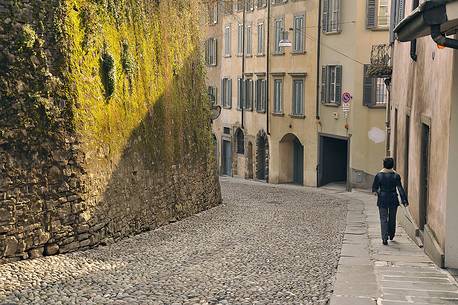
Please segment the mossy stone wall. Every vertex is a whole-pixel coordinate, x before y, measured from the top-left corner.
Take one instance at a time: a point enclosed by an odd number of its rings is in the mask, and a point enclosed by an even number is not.
[[[150,1],[128,0],[6,0],[0,4],[0,262],[85,249],[147,230],[217,205],[221,200],[210,140],[209,113],[200,45],[200,7],[197,1],[173,0]]]

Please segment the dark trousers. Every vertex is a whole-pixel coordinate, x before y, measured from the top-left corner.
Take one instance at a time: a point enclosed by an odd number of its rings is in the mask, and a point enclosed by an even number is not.
[[[396,217],[398,206],[395,207],[386,208],[380,207],[379,208],[380,219],[381,225],[381,232],[382,240],[388,240],[389,236],[394,238],[396,229]]]

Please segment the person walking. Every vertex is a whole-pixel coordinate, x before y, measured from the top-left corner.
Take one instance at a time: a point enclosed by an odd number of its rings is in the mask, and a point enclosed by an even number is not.
[[[379,211],[381,226],[381,233],[383,245],[388,245],[388,239],[393,240],[395,236],[396,224],[396,215],[399,204],[398,191],[401,198],[401,201],[404,206],[408,206],[408,201],[406,193],[402,185],[400,176],[394,169],[394,158],[385,158],[383,162],[383,169],[375,176],[372,188],[372,192],[378,197],[377,204]]]

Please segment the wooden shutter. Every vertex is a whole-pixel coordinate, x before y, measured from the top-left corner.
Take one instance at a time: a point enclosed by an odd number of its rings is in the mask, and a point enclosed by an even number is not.
[[[366,106],[373,106],[375,103],[375,88],[374,79],[370,77],[368,77],[367,72],[369,65],[364,65],[364,70],[363,91],[363,105]]]
[[[222,93],[221,96],[221,104],[224,108],[226,105],[225,99],[226,97],[226,91],[225,84],[225,80],[223,77],[221,84],[221,90],[222,88],[221,93]]]
[[[328,32],[329,18],[329,9],[330,5],[329,1],[332,1],[330,0],[323,0],[323,4],[322,21],[322,31],[324,32]]]
[[[372,29],[376,27],[377,23],[377,7],[376,9],[377,1],[375,0],[367,0],[367,5],[366,10],[367,8],[366,16],[367,14],[366,26],[368,29]]]
[[[228,102],[228,106],[231,107],[232,107],[232,79],[229,79],[228,82],[228,95],[229,97]]]
[[[336,21],[337,25],[336,27],[338,32],[342,31],[341,30],[341,24],[340,20],[341,10],[341,0],[337,0],[337,19]]]
[[[342,66],[340,65],[338,66],[336,66],[336,93],[335,100],[336,104],[340,105],[341,104],[342,86]]]
[[[326,103],[327,101],[327,66],[323,66],[322,68],[322,72],[321,89],[321,101],[322,103]]]

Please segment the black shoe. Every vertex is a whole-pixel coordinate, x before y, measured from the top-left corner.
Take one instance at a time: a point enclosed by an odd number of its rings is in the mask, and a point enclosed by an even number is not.
[[[387,240],[383,240],[383,245],[388,245],[388,241]]]
[[[394,236],[390,236],[390,241],[393,241],[394,240]]]

